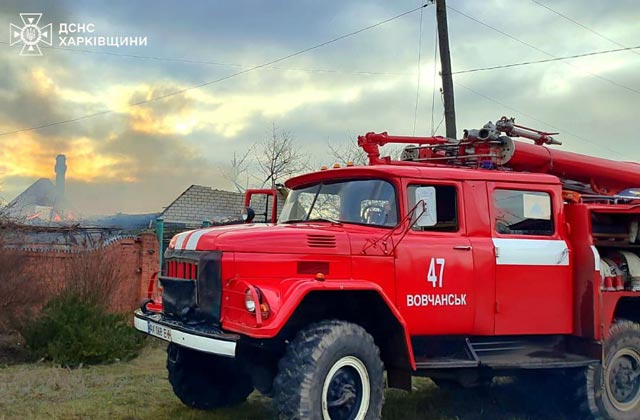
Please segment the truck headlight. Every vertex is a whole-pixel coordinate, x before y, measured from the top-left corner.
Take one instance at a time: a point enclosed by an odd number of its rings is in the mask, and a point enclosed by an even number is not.
[[[253,313],[255,313],[256,307],[259,306],[259,302],[254,301],[254,297],[251,289],[247,289],[245,292],[245,306],[248,312]],[[258,289],[256,287],[256,293],[259,295]]]
[[[270,309],[268,304],[263,297],[263,295],[259,288],[252,286],[245,291],[245,306],[248,312],[252,314],[256,314],[259,319],[265,319],[269,317],[270,313]],[[255,310],[259,310],[259,318]],[[253,292],[255,289],[255,295]]]

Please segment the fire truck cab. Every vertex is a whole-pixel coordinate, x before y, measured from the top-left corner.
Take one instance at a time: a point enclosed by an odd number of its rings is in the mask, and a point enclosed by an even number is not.
[[[190,407],[209,409],[240,403],[255,389],[272,396],[279,419],[359,420],[380,418],[385,384],[392,387],[411,389],[411,376],[428,376],[439,384],[480,385],[496,376],[523,372],[554,373],[570,387],[576,415],[597,419],[629,420],[640,418],[640,204],[632,187],[640,185],[640,172],[633,163],[607,169],[613,162],[550,149],[542,144],[557,144],[550,134],[524,128],[504,118],[498,127],[492,124],[466,133],[463,140],[395,137],[370,133],[358,139],[370,160],[369,166],[328,169],[292,178],[285,184],[290,190],[277,223],[252,223],[249,211],[249,223],[184,232],[171,239],[161,276],[162,304],[145,302],[135,314],[135,327],[169,342],[167,368],[175,394]],[[400,162],[380,157],[379,146],[389,143],[411,143]],[[519,143],[502,134],[531,138],[536,144]],[[592,167],[580,166],[583,157]]]

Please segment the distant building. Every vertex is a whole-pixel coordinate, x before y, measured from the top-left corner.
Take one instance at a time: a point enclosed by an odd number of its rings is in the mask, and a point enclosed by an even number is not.
[[[41,178],[29,187],[8,204],[5,213],[9,218],[32,224],[39,224],[51,222],[59,222],[73,217],[68,209],[69,207],[64,197],[59,196],[53,184],[49,179]]]
[[[195,225],[201,225],[204,221],[215,224],[227,222],[240,219],[240,212],[243,206],[244,200],[244,194],[236,192],[225,191],[199,185],[192,185],[170,204],[166,208],[160,216],[165,222],[174,223],[182,223],[188,226]]]
[[[66,157],[63,155],[58,155],[56,159],[56,164],[55,168],[56,176],[56,186],[49,179],[43,178],[36,181],[7,205],[4,212],[9,218],[30,224],[40,225],[43,224],[58,223],[74,219],[64,193],[65,189]]]
[[[244,206],[244,193],[220,190],[200,185],[192,185],[162,211],[160,216],[165,223],[182,224],[188,227],[196,227],[201,225],[205,222],[212,225],[227,223],[240,220],[241,211]],[[255,197],[251,204],[257,214],[264,213],[265,209],[265,196],[261,195]],[[282,208],[283,198],[279,193],[278,198],[278,212]],[[270,202],[269,211],[271,207]]]

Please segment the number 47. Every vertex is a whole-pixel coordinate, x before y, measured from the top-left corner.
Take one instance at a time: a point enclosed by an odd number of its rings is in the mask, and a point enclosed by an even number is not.
[[[432,283],[432,287],[443,287],[443,275],[445,264],[445,258],[431,258],[429,267],[427,277],[428,282]],[[436,274],[436,265],[439,265],[439,272],[440,273]]]

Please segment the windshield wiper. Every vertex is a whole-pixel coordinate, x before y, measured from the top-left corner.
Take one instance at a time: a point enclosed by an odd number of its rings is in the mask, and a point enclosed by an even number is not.
[[[307,222],[316,222],[321,221],[319,222],[325,221],[323,222],[328,222],[339,225],[343,225],[341,221],[325,217],[316,217],[318,218],[313,218],[305,220]]]
[[[282,222],[286,224],[291,223],[297,223],[316,222],[329,222],[335,224],[342,225],[342,222],[338,220],[333,219],[324,217],[316,217],[318,218],[304,219],[291,219],[284,222]]]
[[[314,207],[318,197],[323,185],[323,183],[321,183],[318,185],[318,189],[315,194],[313,200],[304,220],[307,221],[308,221],[312,211]]]

